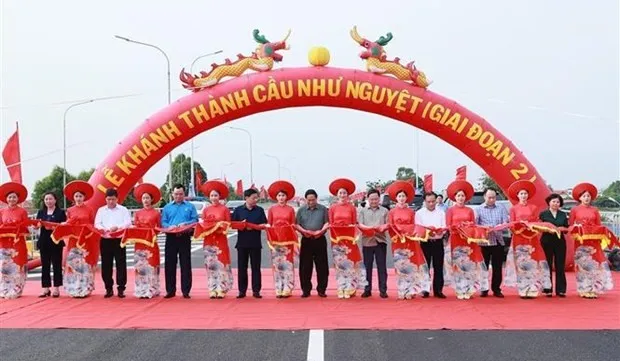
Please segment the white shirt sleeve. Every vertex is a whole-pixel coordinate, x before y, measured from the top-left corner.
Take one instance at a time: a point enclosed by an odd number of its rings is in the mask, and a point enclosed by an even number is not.
[[[106,229],[103,222],[104,220],[105,214],[104,216],[105,209],[106,208],[102,207],[97,210],[95,218],[95,222],[94,224],[97,229],[103,230],[105,231]]]

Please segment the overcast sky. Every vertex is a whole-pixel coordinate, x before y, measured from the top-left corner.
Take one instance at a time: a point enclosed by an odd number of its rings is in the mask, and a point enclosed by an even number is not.
[[[602,188],[620,177],[619,80],[619,7],[617,0],[579,1],[553,0],[491,1],[474,0],[396,1],[310,1],[154,1],[0,0],[2,21],[0,142],[4,144],[18,119],[20,127],[24,180],[29,189],[55,165],[62,165],[62,117],[71,101],[136,93],[133,97],[95,102],[72,109],[67,116],[68,170],[72,173],[98,165],[117,142],[147,118],[167,104],[165,58],[155,50],[115,39],[115,34],[158,45],[168,53],[171,63],[173,100],[187,94],[178,81],[178,72],[200,55],[222,49],[223,54],[198,61],[196,68],[206,68],[238,53],[248,54],[256,47],[251,32],[257,27],[269,38],[279,39],[292,27],[291,51],[282,51],[285,60],[275,67],[306,66],[308,48],[320,44],[331,50],[331,66],[363,69],[359,46],[349,37],[349,29],[356,24],[362,36],[373,39],[391,30],[395,37],[386,48],[389,58],[399,56],[405,63],[412,59],[434,82],[430,89],[457,101],[486,119],[520,148],[554,188],[572,187],[577,181],[588,180]],[[264,153],[279,156],[300,191],[312,186],[324,194],[330,181],[339,176],[351,177],[361,188],[366,180],[392,178],[400,165],[416,167],[415,150],[419,149],[419,173],[434,173],[436,189],[443,189],[454,177],[456,167],[467,164],[469,180],[475,182],[482,170],[455,148],[421,131],[418,145],[414,144],[416,128],[381,116],[336,108],[297,108],[259,114],[227,124],[250,130],[254,141],[254,175],[257,185],[267,185],[277,177],[277,164]],[[220,127],[195,137],[196,157],[213,179],[224,171],[228,179],[250,181],[247,135]],[[162,184],[168,169],[165,159],[148,171],[144,181]],[[4,165],[0,171],[3,182],[9,178]],[[189,153],[189,142],[175,151]],[[284,168],[282,178],[290,177]]]

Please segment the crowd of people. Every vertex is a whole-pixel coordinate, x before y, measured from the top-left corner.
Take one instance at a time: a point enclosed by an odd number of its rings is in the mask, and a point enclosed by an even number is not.
[[[327,297],[329,269],[328,244],[331,248],[338,298],[348,299],[360,292],[362,298],[372,297],[373,265],[377,265],[379,297],[388,298],[388,252],[393,258],[398,299],[411,299],[417,296],[443,298],[445,281],[449,279],[458,299],[469,299],[476,295],[502,298],[503,270],[514,264],[518,294],[521,298],[552,297],[554,282],[556,296],[565,298],[567,291],[565,268],[567,232],[574,238],[577,294],[585,298],[595,298],[613,287],[611,273],[603,249],[617,243],[615,236],[602,225],[599,211],[590,204],[597,195],[596,187],[586,182],[573,187],[573,197],[581,203],[568,214],[560,210],[564,199],[553,193],[546,200],[548,208],[543,210],[527,202],[537,191],[530,181],[517,181],[509,187],[507,194],[515,204],[509,212],[495,201],[498,192],[490,188],[484,191],[485,202],[475,210],[465,204],[474,194],[473,186],[465,180],[455,180],[447,188],[446,196],[455,203],[447,209],[434,192],[424,193],[424,206],[416,212],[409,207],[416,192],[411,182],[397,181],[388,186],[387,195],[397,204],[389,210],[380,204],[380,192],[374,189],[367,191],[367,207],[358,210],[348,198],[357,188],[351,180],[339,177],[330,184],[329,191],[338,200],[327,208],[317,202],[317,192],[309,188],[304,195],[306,203],[296,211],[287,202],[295,196],[295,187],[289,181],[279,180],[269,186],[268,195],[277,202],[266,211],[257,204],[260,195],[254,188],[244,191],[245,203],[230,212],[224,203],[229,194],[228,186],[220,180],[209,180],[200,187],[211,202],[198,217],[196,208],[186,200],[184,186],[174,185],[171,201],[160,212],[155,207],[161,200],[160,190],[154,184],[144,183],[134,188],[134,196],[144,205],[132,218],[128,209],[118,203],[118,193],[114,188],[106,191],[106,204],[95,211],[84,203],[93,196],[94,190],[88,182],[74,181],[66,185],[63,194],[75,204],[65,211],[59,208],[54,192],[44,194],[44,205],[32,221],[20,204],[28,197],[24,185],[11,182],[0,185],[0,199],[9,206],[0,210],[0,298],[20,298],[26,282],[27,254],[26,237],[32,227],[40,229],[37,242],[42,264],[41,297],[59,297],[61,285],[69,296],[79,298],[88,297],[95,288],[95,272],[100,258],[106,299],[115,295],[124,299],[127,283],[126,245],[134,244],[135,298],[152,298],[160,295],[160,251],[156,236],[161,233],[166,235],[164,254],[165,298],[176,297],[177,261],[180,265],[181,295],[192,298],[191,239],[202,240],[209,298],[225,298],[234,283],[228,237],[230,229],[237,229],[238,298],[245,298],[250,286],[253,298],[261,298],[261,267],[262,232],[266,233],[271,256],[275,294],[277,298],[288,298],[294,295],[296,277],[294,268],[298,260],[301,297],[308,298],[314,287],[319,297]],[[512,240],[502,237],[505,229],[512,231]],[[312,276],[316,267],[317,285],[313,287]],[[247,273],[251,267],[251,283]]]

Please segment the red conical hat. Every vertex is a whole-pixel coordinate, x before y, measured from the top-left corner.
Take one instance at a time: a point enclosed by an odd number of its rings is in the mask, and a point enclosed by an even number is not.
[[[145,193],[150,195],[152,199],[152,204],[157,204],[161,199],[161,192],[159,188],[153,184],[149,183],[142,183],[134,188],[134,193],[133,191],[134,196],[137,201],[141,202],[142,197]]]
[[[85,198],[85,201],[89,200],[94,194],[94,190],[92,186],[88,182],[80,180],[75,180],[65,185],[64,192],[66,198],[73,200],[74,195],[77,191],[83,194]]]
[[[268,194],[271,199],[276,200],[277,193],[282,192],[286,193],[287,197],[287,201],[295,197],[295,189],[293,185],[289,182],[284,180],[279,180],[271,184],[268,188]]]
[[[402,190],[407,196],[407,203],[410,203],[414,199],[415,193],[413,185],[411,182],[400,180],[394,182],[388,186],[387,192],[389,196],[392,200],[396,201],[396,197]]]
[[[508,195],[510,199],[517,201],[518,199],[518,194],[521,190],[525,190],[528,194],[528,198],[532,198],[536,193],[536,188],[533,182],[526,180],[520,180],[511,184],[508,189]]]
[[[22,203],[26,200],[28,193],[26,187],[19,183],[13,182],[8,182],[0,185],[0,202],[6,203],[8,195],[12,193],[16,194],[18,198],[18,204]]]
[[[354,193],[356,188],[355,183],[349,179],[345,178],[341,178],[334,180],[329,186],[329,190],[332,195],[336,196],[339,190],[340,189],[344,189],[347,191],[348,195],[350,195]]]
[[[447,190],[447,194],[448,198],[455,202],[455,195],[460,191],[464,191],[466,197],[466,201],[470,200],[473,196],[474,190],[473,186],[468,182],[464,180],[455,180],[448,186]]]
[[[209,197],[211,191],[215,190],[219,194],[221,199],[226,199],[229,194],[229,189],[227,185],[223,181],[219,180],[209,180],[200,187],[202,192],[205,196]]]
[[[582,193],[588,192],[594,201],[597,198],[598,194],[597,188],[592,184],[590,183],[584,182],[575,186],[572,191],[572,195],[575,200],[579,201],[580,197],[584,194]]]

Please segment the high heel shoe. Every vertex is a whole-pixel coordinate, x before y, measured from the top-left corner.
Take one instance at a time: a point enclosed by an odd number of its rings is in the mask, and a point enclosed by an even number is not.
[[[55,290],[52,294],[53,299],[54,298],[58,298],[60,295],[59,290]]]
[[[45,298],[50,296],[51,295],[51,291],[49,289],[47,290],[42,292],[39,296],[39,298]]]

